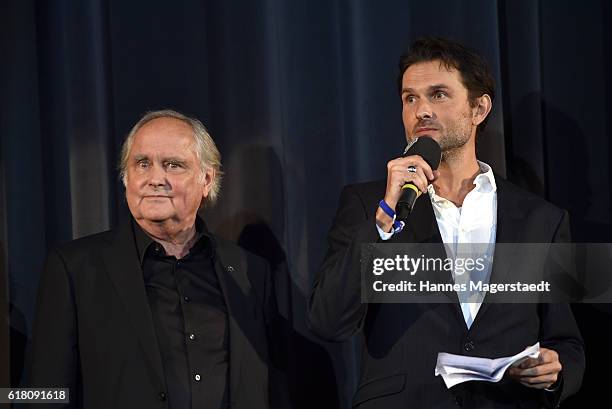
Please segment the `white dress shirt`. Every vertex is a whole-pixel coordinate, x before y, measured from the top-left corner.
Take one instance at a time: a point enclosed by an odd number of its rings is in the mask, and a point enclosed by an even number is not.
[[[438,226],[448,257],[453,258],[469,255],[470,258],[483,257],[485,267],[483,271],[473,271],[469,274],[457,275],[453,274],[456,284],[467,280],[489,282],[492,264],[497,222],[497,202],[496,183],[491,167],[485,163],[478,161],[481,173],[474,180],[475,187],[466,195],[462,207],[458,207],[450,201],[436,194],[433,184],[428,186],[428,191]],[[459,293],[460,305],[467,327],[470,328],[477,314],[482,302],[482,294],[472,293]],[[388,240],[393,236],[394,232],[386,233],[377,225],[378,231],[382,240]]]

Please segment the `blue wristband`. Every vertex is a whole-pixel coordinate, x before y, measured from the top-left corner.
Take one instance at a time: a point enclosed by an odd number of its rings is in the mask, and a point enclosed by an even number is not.
[[[386,214],[393,219],[393,229],[394,233],[398,233],[402,231],[405,225],[406,224],[402,221],[397,221],[396,218],[396,212],[383,200],[379,201],[379,206],[385,213]]]

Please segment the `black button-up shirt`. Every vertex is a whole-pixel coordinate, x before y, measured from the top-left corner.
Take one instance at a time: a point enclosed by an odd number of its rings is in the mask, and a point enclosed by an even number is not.
[[[228,403],[228,331],[226,305],[214,266],[214,239],[208,232],[202,220],[197,218],[196,228],[199,238],[186,256],[180,259],[167,255],[162,245],[152,239],[133,221],[134,232],[141,263],[145,286],[161,353],[167,387],[167,397],[171,409],[208,408],[222,408]]]

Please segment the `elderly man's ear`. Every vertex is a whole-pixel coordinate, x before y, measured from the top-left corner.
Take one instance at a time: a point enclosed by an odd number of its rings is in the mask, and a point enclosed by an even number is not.
[[[213,185],[213,183],[216,177],[216,171],[214,168],[210,167],[205,171],[204,175],[203,186],[204,184],[203,197],[203,198],[207,198],[210,193]]]

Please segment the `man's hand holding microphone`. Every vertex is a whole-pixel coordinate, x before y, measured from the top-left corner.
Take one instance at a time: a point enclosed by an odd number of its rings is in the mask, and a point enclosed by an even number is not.
[[[437,142],[428,136],[422,136],[413,143],[402,157],[389,161],[387,165],[387,180],[385,196],[376,213],[376,224],[385,232],[390,232],[398,225],[396,220],[405,220],[409,215],[416,200],[420,194],[427,192],[427,186],[437,179],[439,175],[438,167],[441,156],[441,150]]]

